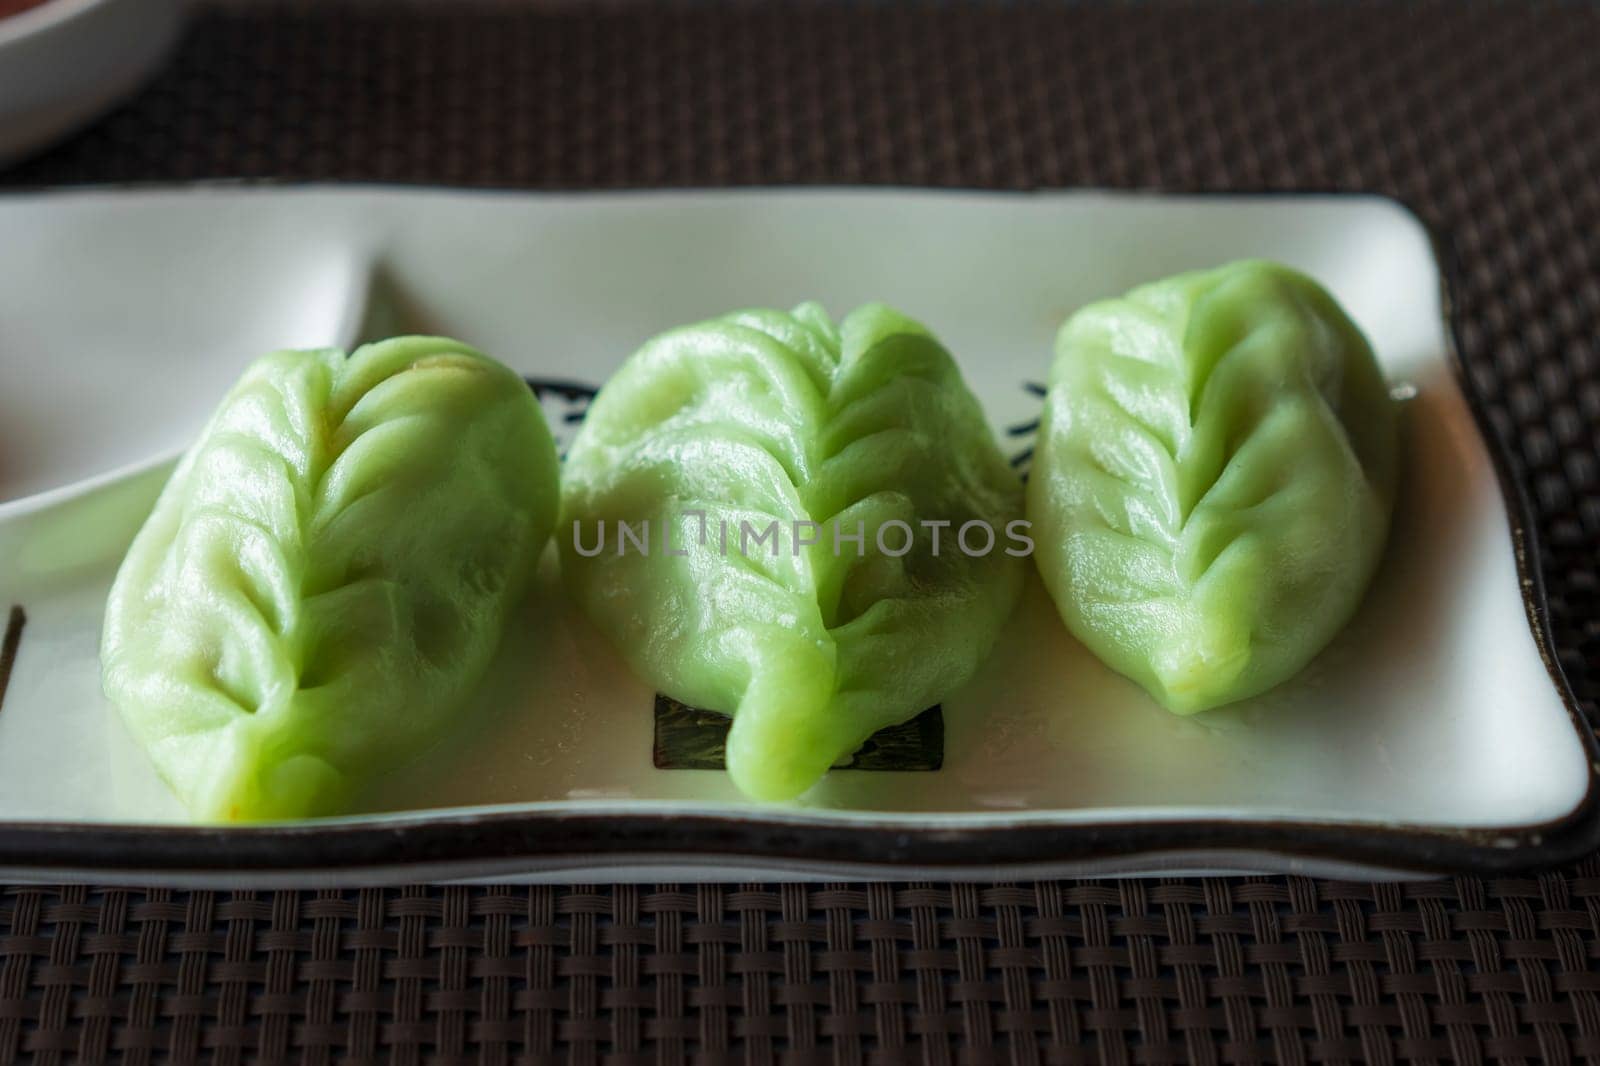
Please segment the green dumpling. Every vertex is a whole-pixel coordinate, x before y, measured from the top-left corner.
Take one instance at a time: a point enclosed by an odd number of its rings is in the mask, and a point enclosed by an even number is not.
[[[1025,565],[1011,523],[1020,522],[1022,485],[998,451],[989,426],[949,355],[921,326],[882,306],[862,307],[836,326],[819,306],[807,303],[791,313],[751,310],[668,333],[649,342],[616,373],[591,406],[563,470],[563,571],[578,602],[648,683],[685,704],[733,715],[725,761],[735,785],[752,797],[774,801],[799,796],[879,729],[908,719],[947,696],[973,674],[1015,603]]]
[[[128,553],[111,591],[102,641],[103,687],[163,776],[200,820],[279,819],[340,812],[360,779],[389,767],[446,733],[500,641],[509,611],[523,594],[553,525],[558,499],[556,453],[539,405],[518,375],[479,352],[445,338],[405,337],[363,347],[348,357],[336,350],[286,351],[266,356],[249,367],[177,468]]]
[[[1078,311],[1060,330],[1028,491],[1028,512],[1037,546],[1037,565],[1069,629],[1107,664],[1136,681],[1173,712],[1192,713],[1262,692],[1294,675],[1341,629],[1358,607],[1384,548],[1396,482],[1396,410],[1367,341],[1330,295],[1311,279],[1273,262],[1245,261],[1162,280]]]

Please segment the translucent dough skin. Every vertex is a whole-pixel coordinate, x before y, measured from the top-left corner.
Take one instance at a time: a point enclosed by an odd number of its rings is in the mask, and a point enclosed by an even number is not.
[[[1037,565],[1069,629],[1107,664],[1136,681],[1171,711],[1190,714],[1259,693],[1293,676],[1343,627],[1358,606],[1384,549],[1396,478],[1396,412],[1367,341],[1326,290],[1299,273],[1269,262],[1245,261],[1163,280],[1080,310],[1061,329],[1027,494]]]
[[[483,354],[444,338],[408,337],[365,346],[347,358],[337,350],[285,351],[263,357],[246,371],[179,465],[125,559],[111,592],[102,643],[103,687],[166,780],[201,821],[283,819],[340,812],[356,782],[418,751],[452,727],[454,714],[483,673],[552,529],[558,502],[557,454],[539,406],[520,377]]]
[[[1015,603],[1026,561],[1006,554],[1005,523],[1021,517],[1021,484],[999,452],[988,424],[949,355],[921,326],[882,306],[864,306],[835,326],[820,307],[808,303],[792,312],[746,311],[668,333],[649,342],[620,369],[594,401],[565,462],[560,533],[564,576],[580,605],[650,685],[688,704],[733,715],[725,762],[735,784],[754,799],[783,800],[800,795],[873,733],[941,701],[975,672]],[[998,541],[990,555],[970,559],[955,546],[956,529],[974,518],[992,524]],[[877,529],[896,518],[916,532],[914,547],[898,559],[877,551]],[[777,556],[751,542],[747,555],[737,550],[741,519],[759,530],[775,519],[782,528]],[[617,520],[652,529],[652,551],[617,553]],[[820,522],[819,543],[795,550],[792,521]],[[605,551],[588,559],[573,547],[573,523],[591,551],[605,522]],[[862,521],[866,558],[847,540],[834,555],[833,531],[852,536]],[[923,520],[947,520],[936,557]],[[889,526],[885,546],[898,552],[906,535]],[[671,525],[675,553],[668,556],[660,531]],[[721,554],[721,521],[729,523],[730,547]],[[706,542],[700,537],[695,510],[706,512]]]

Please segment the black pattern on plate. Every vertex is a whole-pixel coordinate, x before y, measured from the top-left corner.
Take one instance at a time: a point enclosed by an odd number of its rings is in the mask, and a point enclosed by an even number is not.
[[[13,667],[17,656],[23,631],[27,620],[25,611],[21,605],[13,605],[10,609],[3,636],[0,640],[0,709],[3,709],[4,701]]]
[[[1023,447],[1010,456],[1010,465],[1018,471],[1022,480],[1026,483],[1035,449],[1035,439],[1042,420],[1038,415],[1029,420],[1006,427],[1004,435]],[[1046,395],[1046,386],[1040,383],[1028,381],[1023,383],[1022,388],[1032,396],[1041,399]]]
[[[654,765],[659,769],[724,769],[725,741],[732,721],[727,715],[690,707],[663,694],[657,694],[654,706]],[[850,758],[835,765],[835,769],[886,771],[934,771],[942,768],[944,728],[941,705],[934,705],[905,722],[877,731]]]
[[[597,394],[599,388],[585,383],[525,376],[524,379],[540,401],[560,455],[564,459],[573,434],[585,418],[589,405]]]

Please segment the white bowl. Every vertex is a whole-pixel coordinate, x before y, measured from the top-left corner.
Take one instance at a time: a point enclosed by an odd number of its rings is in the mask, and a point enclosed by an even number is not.
[[[43,4],[0,20],[0,165],[5,165],[54,142],[96,119],[141,86],[163,62],[176,39],[181,20],[181,0],[47,0]]]

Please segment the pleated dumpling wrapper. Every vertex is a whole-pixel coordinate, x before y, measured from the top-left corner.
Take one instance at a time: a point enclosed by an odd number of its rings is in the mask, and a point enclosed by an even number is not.
[[[168,783],[200,821],[286,819],[342,812],[360,781],[413,755],[457,726],[460,709],[484,673],[552,530],[559,499],[556,449],[537,402],[520,376],[483,354],[445,338],[405,337],[364,346],[348,357],[334,349],[277,352],[251,364],[181,461],[123,562],[110,595],[102,642],[103,687]]]
[[[806,303],[792,312],[748,310],[658,336],[630,358],[593,402],[565,463],[560,531],[564,577],[582,607],[646,682],[685,704],[732,715],[725,764],[736,786],[753,798],[782,801],[802,794],[879,729],[906,720],[947,697],[973,675],[1014,606],[1026,564],[1006,527],[1021,518],[1021,483],[999,452],[987,421],[948,353],[922,327],[884,306],[863,306],[836,326],[819,306]]]
[[[1037,565],[1069,629],[1109,666],[1138,682],[1170,711],[1192,713],[1257,694],[1290,678],[1321,650],[1355,613],[1383,553],[1396,486],[1397,412],[1367,340],[1331,296],[1309,277],[1268,261],[1242,261],[1149,284],[1075,313],[1060,331],[1027,494]]]

